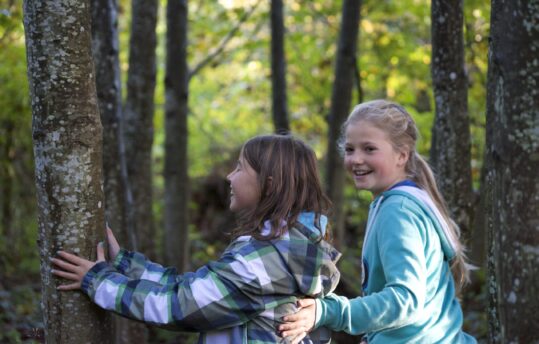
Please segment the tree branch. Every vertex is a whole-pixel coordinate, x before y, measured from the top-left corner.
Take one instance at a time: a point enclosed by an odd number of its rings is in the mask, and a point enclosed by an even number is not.
[[[189,76],[189,80],[195,75],[203,68],[216,58],[220,54],[224,51],[228,43],[235,35],[239,30],[242,24],[246,21],[259,5],[261,1],[257,1],[257,2],[249,11],[245,12],[233,28],[225,36],[221,41],[215,50],[211,52],[190,71]]]

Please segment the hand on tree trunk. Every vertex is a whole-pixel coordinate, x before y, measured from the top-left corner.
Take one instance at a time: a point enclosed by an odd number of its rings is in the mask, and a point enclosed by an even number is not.
[[[82,281],[87,272],[97,263],[105,260],[103,244],[101,241],[97,247],[97,261],[93,262],[64,251],[58,251],[58,258],[52,258],[51,260],[53,264],[62,270],[51,269],[51,273],[57,276],[74,282],[69,284],[64,284],[57,287],[58,290],[76,290],[81,288]],[[115,241],[113,235],[112,237]]]

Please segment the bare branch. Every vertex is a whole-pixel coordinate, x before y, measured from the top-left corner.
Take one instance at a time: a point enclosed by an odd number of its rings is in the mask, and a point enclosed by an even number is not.
[[[250,10],[244,13],[236,24],[225,36],[221,41],[215,50],[211,52],[190,71],[189,75],[189,79],[190,79],[209,63],[214,60],[217,56],[223,52],[226,47],[228,43],[235,35],[239,30],[241,26],[252,14],[259,5],[261,1],[258,1]]]

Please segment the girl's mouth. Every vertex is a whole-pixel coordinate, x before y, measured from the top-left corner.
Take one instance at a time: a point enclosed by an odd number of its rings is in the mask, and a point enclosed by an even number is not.
[[[354,170],[353,173],[354,176],[364,176],[369,174],[373,171],[371,170]]]

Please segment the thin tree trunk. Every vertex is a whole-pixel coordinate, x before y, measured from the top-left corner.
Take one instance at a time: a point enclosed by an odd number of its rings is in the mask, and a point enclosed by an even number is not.
[[[539,333],[537,329],[539,322],[539,263],[539,187],[537,173],[539,169],[539,98],[537,90],[539,75],[538,53],[539,49],[539,28],[536,24],[539,17],[539,3],[534,1],[493,0],[492,4],[487,95],[486,161],[487,169],[486,225],[489,245],[488,253],[489,337],[491,343],[539,343]]]
[[[166,126],[165,169],[164,173],[165,181],[165,247],[167,263],[177,266],[181,271],[185,271],[189,260],[188,222],[188,211],[189,189],[187,145],[188,137],[187,119],[188,111],[188,91],[189,73],[187,61],[188,0],[169,0],[167,6],[167,51],[165,84],[166,100]]]
[[[467,77],[464,66],[463,7],[463,1],[433,0],[431,5],[432,39],[432,74],[435,102],[435,120],[433,125],[430,161],[436,172],[438,183],[450,210],[452,216],[460,227],[463,233],[468,233],[471,225],[472,203],[471,150],[469,120],[467,105]]]
[[[13,223],[13,189],[14,181],[12,169],[10,167],[13,159],[10,156],[10,152],[13,148],[13,139],[14,123],[9,119],[7,119],[2,122],[3,132],[5,139],[1,146],[4,161],[0,161],[0,190],[1,217],[0,235],[3,235],[6,242],[15,242]]]
[[[32,103],[36,185],[38,205],[39,247],[41,260],[42,294],[45,334],[47,343],[112,343],[110,317],[86,297],[77,292],[58,292],[55,287],[63,281],[50,275],[50,260],[60,249],[70,251],[89,259],[96,259],[96,244],[104,235],[104,201],[102,187],[102,132],[96,96],[95,82],[91,49],[90,2],[26,0],[24,4],[24,21],[26,36],[28,75]]]
[[[271,65],[272,87],[272,99],[273,117],[275,132],[281,134],[287,134],[290,130],[288,118],[287,101],[286,74],[286,63],[284,45],[284,35],[285,31],[283,13],[283,0],[271,0]]]
[[[329,128],[326,173],[326,185],[328,194],[334,205],[334,218],[333,222],[336,235],[335,242],[337,246],[343,245],[345,241],[343,199],[344,180],[345,176],[342,159],[339,153],[337,145],[341,132],[341,126],[348,116],[351,106],[354,83],[354,70],[356,70],[356,55],[360,18],[361,0],[345,0],[342,9],[342,17],[335,70],[335,78],[333,86],[330,112],[328,122]]]
[[[125,161],[122,157],[120,151],[120,141],[122,137],[121,104],[121,86],[119,62],[119,48],[117,24],[117,4],[115,0],[92,0],[92,32],[93,54],[95,64],[97,93],[101,118],[103,126],[103,164],[106,219],[109,225],[114,230],[116,238],[122,243],[129,243],[132,236],[128,234],[126,210],[128,205],[126,202],[127,198],[126,185],[124,178]]]
[[[118,10],[116,0],[92,0],[92,48],[95,64],[97,93],[101,118],[103,126],[103,163],[105,206],[105,217],[108,224],[114,231],[115,235],[119,241],[131,249],[136,249],[136,244],[132,218],[127,211],[133,207],[131,189],[127,179],[125,152],[121,150],[123,137],[123,127],[121,111],[121,83],[119,63],[119,45],[117,24],[118,16]],[[114,316],[115,343],[146,343],[146,325],[117,316]]]
[[[133,189],[134,212],[133,216],[137,243],[137,249],[149,257],[155,259],[154,239],[155,235],[152,210],[152,165],[151,154],[153,139],[154,96],[156,77],[156,47],[157,39],[156,34],[157,12],[158,4],[157,0],[132,0],[132,18],[128,77],[127,84],[127,98],[123,113],[125,121],[125,143],[127,163],[127,174]]]

